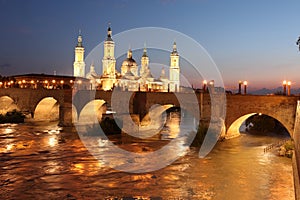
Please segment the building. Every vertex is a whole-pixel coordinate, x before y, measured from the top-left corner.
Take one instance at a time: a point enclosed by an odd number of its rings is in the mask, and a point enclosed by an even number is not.
[[[77,40],[78,40],[77,44],[75,48],[75,54],[73,66],[73,76],[78,77],[85,77],[85,70],[84,53],[84,48],[82,44],[82,37],[80,32]]]
[[[166,73],[163,67],[159,78],[154,78],[151,72],[150,65],[150,60],[148,56],[146,47],[144,47],[143,54],[141,58],[141,66],[139,67],[133,56],[131,48],[128,50],[126,59],[122,62],[120,73],[116,69],[116,60],[114,56],[115,50],[115,44],[112,38],[112,32],[111,27],[108,27],[107,33],[107,37],[104,43],[104,54],[102,60],[102,72],[101,76],[96,73],[94,64],[91,65],[89,71],[85,76],[84,48],[82,44],[82,37],[79,33],[77,44],[75,48],[75,58],[73,66],[74,76],[79,77],[85,77],[90,80],[93,89],[101,89],[107,91],[117,87],[125,91],[138,91],[179,92],[180,90],[180,72],[179,55],[177,51],[176,43],[174,42],[172,51],[170,57],[169,78],[167,78]]]

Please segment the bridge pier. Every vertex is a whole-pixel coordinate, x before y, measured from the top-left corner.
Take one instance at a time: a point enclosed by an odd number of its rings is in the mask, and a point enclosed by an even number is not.
[[[74,121],[73,116],[74,118],[72,111],[72,104],[70,103],[62,103],[64,104],[60,105],[59,110],[59,126],[63,126],[68,127],[73,126],[73,119]]]

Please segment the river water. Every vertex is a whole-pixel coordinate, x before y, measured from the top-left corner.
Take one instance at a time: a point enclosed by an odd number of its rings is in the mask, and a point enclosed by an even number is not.
[[[76,133],[76,129],[57,127],[57,123],[33,122],[18,125],[4,124],[0,126],[0,199],[140,199],[214,199],[218,200],[231,199],[245,200],[249,199],[276,199],[285,200],[294,199],[294,194],[291,159],[280,157],[271,152],[264,153],[263,149],[268,145],[283,139],[287,136],[273,135],[260,136],[248,134],[243,134],[237,138],[219,142],[208,156],[202,159],[198,158],[198,148],[189,148],[187,154],[165,168],[152,172],[137,174],[122,172],[109,168],[92,156],[87,150]],[[132,151],[140,151],[141,146],[154,145],[156,141],[150,140],[140,145],[134,142],[122,144],[125,149]],[[172,129],[168,129],[170,132],[163,136],[164,141],[172,138]],[[112,136],[111,140],[121,144],[122,139],[118,136]],[[169,120],[169,127],[173,126]]]

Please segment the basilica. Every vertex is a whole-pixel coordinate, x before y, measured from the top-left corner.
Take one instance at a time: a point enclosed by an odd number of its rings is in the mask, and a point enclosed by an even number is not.
[[[96,73],[94,64],[91,65],[88,73],[85,73],[84,48],[82,42],[82,37],[79,33],[77,44],[75,48],[75,57],[73,65],[73,75],[76,77],[84,77],[90,80],[91,85],[91,89],[99,89],[107,91],[116,88],[126,91],[146,91],[169,92],[179,92],[180,88],[180,76],[179,55],[177,51],[176,43],[174,42],[172,51],[170,55],[169,77],[167,77],[164,67],[162,68],[160,76],[156,78],[152,75],[149,63],[149,59],[146,48],[144,48],[140,66],[137,63],[133,58],[132,51],[131,49],[128,50],[126,59],[122,62],[120,73],[116,69],[116,60],[114,56],[115,44],[112,38],[112,31],[109,26],[107,32],[107,37],[104,43],[104,53],[102,61],[102,76]]]

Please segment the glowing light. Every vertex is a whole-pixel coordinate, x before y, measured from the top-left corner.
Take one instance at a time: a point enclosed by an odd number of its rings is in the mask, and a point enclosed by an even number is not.
[[[78,84],[81,84],[83,82],[80,80],[78,80]]]
[[[288,84],[287,83],[287,81],[285,80],[281,83],[284,85]]]
[[[21,81],[24,83],[26,83],[26,81],[24,80]]]
[[[246,81],[243,82],[244,85],[248,85],[248,82]]]
[[[10,83],[13,84],[15,82],[11,80]]]
[[[13,144],[9,144],[7,145],[6,146],[6,150],[8,151],[12,150],[13,146]]]
[[[16,129],[6,128],[4,131],[5,134],[10,134],[14,132],[15,130]]]
[[[19,81],[18,80],[18,84],[21,84],[23,82]]]
[[[0,85],[3,85],[3,82],[0,82]]]
[[[57,139],[55,137],[54,135],[54,137],[50,137],[48,141],[49,146],[52,147],[56,146],[57,144]]]
[[[107,145],[108,141],[107,140],[99,139],[98,142],[99,147],[105,147]]]
[[[70,83],[73,83],[73,80],[70,80]]]
[[[62,80],[59,82],[62,84],[65,82]]]
[[[78,164],[74,164],[74,166],[73,170],[81,174],[84,173],[85,166],[81,163],[76,163]]]
[[[29,83],[33,84],[34,82],[34,80],[30,80],[32,81]]]
[[[291,85],[291,81],[288,81],[287,84],[289,87]]]
[[[261,114],[263,113],[259,113],[259,116],[263,115]]]
[[[57,80],[52,80],[52,83],[55,83],[56,81]]]
[[[9,81],[8,83],[9,87],[11,84]]]
[[[207,80],[203,80],[203,84],[207,85],[205,84],[207,84]]]
[[[43,82],[47,84],[48,82],[48,80],[46,80]]]

